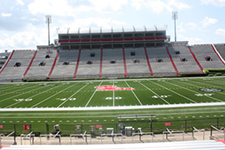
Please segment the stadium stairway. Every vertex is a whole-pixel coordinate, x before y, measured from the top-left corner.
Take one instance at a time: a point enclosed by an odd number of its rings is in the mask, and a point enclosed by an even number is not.
[[[171,62],[175,71],[176,71],[177,75],[177,76],[181,76],[180,75],[174,62],[170,54],[167,46],[166,45],[166,50],[169,56]]]
[[[150,73],[151,73],[151,76],[153,76],[153,72],[151,67],[148,55],[146,48],[145,46],[144,50],[145,48],[145,53],[148,65]]]

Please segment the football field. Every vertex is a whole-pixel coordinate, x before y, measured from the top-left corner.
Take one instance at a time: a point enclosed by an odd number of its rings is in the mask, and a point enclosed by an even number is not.
[[[225,85],[225,78],[219,77],[221,78],[171,78],[149,79],[138,79],[116,80],[100,80],[84,81],[50,82],[28,83],[18,83],[2,84],[0,87],[0,108],[51,108],[80,107],[97,107],[108,106],[112,107],[117,106],[139,106],[162,105],[178,104],[199,103],[225,102],[225,91],[224,93]]]
[[[102,124],[104,129],[111,127],[118,128],[117,124],[121,121],[125,121],[125,124],[136,128],[141,127],[147,130],[149,129],[149,118],[129,118],[119,119],[118,116],[123,115],[148,115],[153,114],[157,116],[153,120],[153,128],[164,128],[164,122],[173,122],[171,127],[176,128],[187,126],[193,126],[201,128],[208,128],[213,124],[225,124],[224,120],[225,106],[225,77],[206,77],[202,78],[198,78],[165,78],[113,80],[96,80],[47,82],[10,83],[0,85],[0,127],[0,131],[13,129],[13,124],[19,124],[18,130],[22,131],[21,125],[26,124],[32,124],[32,130],[39,131],[46,131],[46,122],[53,124],[59,124],[62,130],[74,130],[74,125],[82,125],[84,130],[89,130],[91,125]],[[70,128],[66,125],[61,124],[70,124]],[[53,125],[52,124],[50,130],[52,130]]]

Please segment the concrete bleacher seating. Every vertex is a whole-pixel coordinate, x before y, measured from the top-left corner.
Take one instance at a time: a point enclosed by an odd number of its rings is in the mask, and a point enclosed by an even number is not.
[[[125,48],[125,54],[127,70],[128,76],[151,76],[148,66],[147,61],[145,55],[144,48]],[[134,60],[139,60],[139,63],[134,63]],[[135,52],[135,55],[131,55],[132,52]]]
[[[218,52],[222,58],[225,58],[225,44],[214,44],[215,47]]]
[[[123,57],[122,48],[120,49],[103,49],[103,53],[102,70],[102,77],[124,77],[125,75],[124,68],[124,64]],[[114,63],[111,63],[112,60],[117,62]]]
[[[201,69],[199,67],[193,57],[189,50],[190,49],[186,46],[169,46],[168,48],[171,55],[177,68],[180,73],[202,73]],[[181,61],[181,59],[184,59],[182,58],[186,58],[187,61]],[[181,54],[176,54],[176,51],[179,51],[180,53]]]
[[[80,61],[79,64],[78,70],[76,76],[76,78],[99,78],[100,68],[100,60],[101,54],[100,49],[93,49],[91,50],[85,50],[81,51]],[[93,63],[92,64],[88,64],[87,62],[89,61]],[[91,54],[94,54],[94,56],[91,56]]]
[[[58,54],[56,50],[39,50],[35,51],[25,50],[15,50],[5,64],[1,70],[0,75],[0,80],[22,80],[25,74],[25,78],[36,79],[44,79],[48,78],[55,79],[89,78],[114,78],[133,77],[156,76],[176,76],[180,74],[203,73],[203,69],[212,68],[225,68],[224,58],[225,56],[225,44],[215,44],[215,48],[213,45],[197,45],[191,46],[167,44],[169,45],[158,47],[123,48],[105,49],[100,49],[60,50]],[[21,63],[21,66],[15,67],[14,66],[16,62]],[[41,61],[45,62],[45,66],[39,66]],[[209,61],[205,60],[208,55],[212,59]],[[68,62],[70,65],[64,65],[64,62]],[[51,58],[45,58],[47,54]],[[181,60],[185,58],[185,62]]]
[[[41,50],[39,51],[38,51],[31,66],[26,75],[26,78],[35,79],[46,79],[48,76],[54,62],[57,52],[56,50]],[[40,62],[45,62],[45,65],[43,66],[39,66]],[[50,58],[45,58],[47,54],[50,55]]]
[[[192,47],[192,50],[199,62],[203,68],[203,69],[214,68],[225,68],[225,66],[221,61],[214,51],[212,47],[212,45],[197,45]],[[210,56],[212,60],[213,61],[206,61],[205,57]]]
[[[80,50],[66,50],[62,51],[59,51],[59,54],[58,59],[55,66],[51,76],[51,78],[66,78],[64,79],[69,78],[73,78],[76,67],[79,51]],[[69,63],[69,65],[63,65],[63,62],[65,62],[68,61]]]
[[[14,51],[13,55],[12,56],[4,70],[0,75],[0,79],[3,80],[22,80],[23,76],[35,52],[35,51],[26,50],[20,51]],[[22,65],[18,67],[14,67],[14,66],[16,62],[20,62],[21,64]]]
[[[176,76],[176,73],[170,60],[169,55],[168,55],[165,47],[160,47],[156,48],[147,48],[148,57],[152,68],[153,74],[155,76],[168,76],[172,74]],[[162,62],[157,62],[157,58],[161,58],[162,60]]]

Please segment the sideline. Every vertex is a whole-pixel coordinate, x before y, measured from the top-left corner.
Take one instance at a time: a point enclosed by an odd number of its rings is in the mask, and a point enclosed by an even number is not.
[[[170,108],[187,107],[191,107],[208,106],[218,106],[225,105],[225,102],[214,102],[210,103],[198,103],[182,104],[178,104],[160,105],[152,105],[134,106],[117,106],[99,107],[63,107],[59,108],[55,107],[47,108],[49,107],[43,108],[2,108],[1,107],[0,112],[25,111],[70,111],[91,110],[120,110],[137,109],[146,109],[163,108]]]

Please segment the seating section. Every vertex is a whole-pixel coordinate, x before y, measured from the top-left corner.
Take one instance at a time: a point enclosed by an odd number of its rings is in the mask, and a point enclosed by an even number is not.
[[[65,79],[69,78],[73,78],[76,67],[79,51],[80,50],[60,50],[59,53],[59,55],[53,71],[51,77],[51,78],[55,79],[58,78]],[[63,62],[68,62],[68,64],[67,65]]]
[[[155,48],[147,48],[148,57],[153,71],[153,75],[156,76],[176,76],[177,74],[172,64],[169,56],[166,50],[166,47],[159,47]],[[160,60],[162,61],[159,61]]]
[[[221,61],[217,55],[214,51],[212,47],[212,45],[198,45],[193,47],[192,46],[192,50],[198,60],[200,64],[203,68],[203,69],[212,68],[225,68],[225,66]],[[208,60],[205,58],[210,57],[210,60]]]
[[[76,78],[99,78],[100,68],[100,56],[101,54],[100,49],[94,49],[90,50],[85,50],[81,51],[81,53],[79,65],[76,76]]]
[[[157,76],[176,76],[183,73],[187,74],[196,73],[203,73],[202,69],[211,68],[225,68],[224,58],[225,58],[225,44],[207,45],[200,45],[190,46],[167,44],[169,45],[158,47],[122,48],[106,49],[98,49],[64,50],[60,50],[57,54],[57,50],[39,50],[35,51],[27,50],[14,50],[11,54],[0,72],[0,80],[22,80],[25,74],[25,78],[34,79],[44,79],[49,78],[53,79],[92,78],[103,78],[134,77]]]
[[[36,51],[27,50],[21,51],[17,51],[15,50],[11,58],[0,75],[0,79],[3,80],[3,79],[10,80],[21,80],[23,75],[25,72],[31,60],[32,59],[35,52]],[[16,64],[20,64],[21,65],[16,65]]]
[[[128,76],[151,76],[151,74],[148,67],[147,60],[146,60],[144,48],[125,48],[125,52],[126,62]]]
[[[201,69],[200,69],[195,60],[190,52],[188,47],[186,46],[168,46],[169,51],[177,68],[180,73],[202,73]]]
[[[31,66],[26,75],[26,78],[35,79],[46,79],[48,77],[49,73],[50,72],[56,56],[57,52],[56,50],[39,50],[36,55]],[[48,56],[50,57],[45,57]]]
[[[125,77],[124,67],[123,54],[122,48],[117,48],[119,49],[104,49],[103,52],[102,69],[102,77]]]

